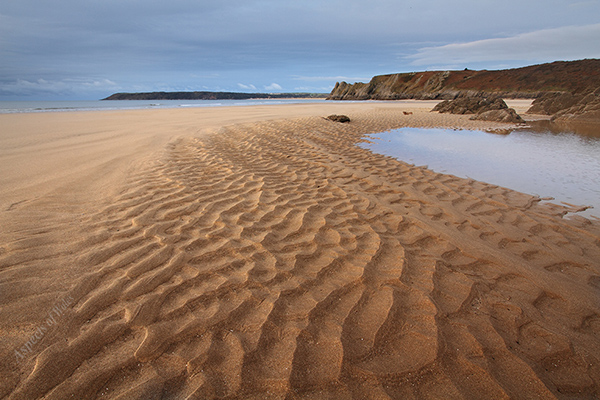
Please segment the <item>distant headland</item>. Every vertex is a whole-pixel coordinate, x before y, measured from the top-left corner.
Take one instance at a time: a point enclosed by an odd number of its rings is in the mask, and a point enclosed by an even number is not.
[[[194,91],[188,92],[156,92],[134,93],[117,93],[100,100],[237,100],[260,99],[278,99],[301,98],[325,98],[329,95],[326,93],[257,93],[225,92]]]

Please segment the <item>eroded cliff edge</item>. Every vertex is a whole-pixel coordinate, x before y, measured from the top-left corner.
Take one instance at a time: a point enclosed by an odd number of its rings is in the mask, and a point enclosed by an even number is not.
[[[513,69],[490,71],[486,70],[478,71],[465,69],[461,71],[431,71],[393,74],[376,76],[368,83],[354,83],[338,82],[328,97],[331,100],[389,100],[412,99],[436,99],[443,100],[452,99],[462,96],[473,96],[486,97],[492,94],[506,98],[537,98],[547,93],[559,93],[566,92],[574,94],[588,91],[592,88],[600,87],[600,59],[586,59],[566,62],[562,61]]]

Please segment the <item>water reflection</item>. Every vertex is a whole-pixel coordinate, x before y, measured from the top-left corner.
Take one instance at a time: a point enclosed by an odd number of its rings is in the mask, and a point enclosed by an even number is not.
[[[588,216],[592,215],[600,217],[600,136],[584,136],[573,133],[545,130],[542,123],[531,128],[515,130],[508,135],[499,135],[479,131],[436,129],[404,128],[372,135],[373,143],[362,145],[375,152],[391,156],[406,162],[421,165],[425,164],[435,171],[471,178],[543,197],[554,197],[556,201],[579,205],[589,205],[595,207],[582,214]]]
[[[596,124],[588,124],[580,122],[578,123],[573,122],[565,123],[558,123],[552,122],[548,119],[544,120],[528,121],[529,126],[528,130],[544,133],[548,132],[557,134],[564,133],[574,133],[585,137],[598,138],[600,139],[600,127]]]

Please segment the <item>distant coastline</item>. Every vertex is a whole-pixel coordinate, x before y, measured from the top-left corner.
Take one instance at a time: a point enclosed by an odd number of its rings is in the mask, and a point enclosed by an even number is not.
[[[191,92],[156,92],[134,93],[117,93],[100,100],[236,100],[259,99],[278,99],[321,98],[326,99],[330,93],[254,93],[232,92],[193,91]]]

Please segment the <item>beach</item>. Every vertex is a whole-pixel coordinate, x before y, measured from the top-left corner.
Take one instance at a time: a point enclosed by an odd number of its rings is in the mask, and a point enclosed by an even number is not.
[[[506,124],[469,120],[469,116],[431,113],[435,100],[118,111],[0,114],[0,332],[0,399],[204,399],[209,398],[270,399],[360,399],[593,398],[600,393],[600,221],[571,214],[577,208],[547,203],[534,196],[490,184],[438,173],[360,148],[366,134],[402,127],[434,127],[504,131]],[[352,121],[346,125],[323,118],[331,114],[346,114]],[[522,114],[531,101],[519,100],[508,104]]]

